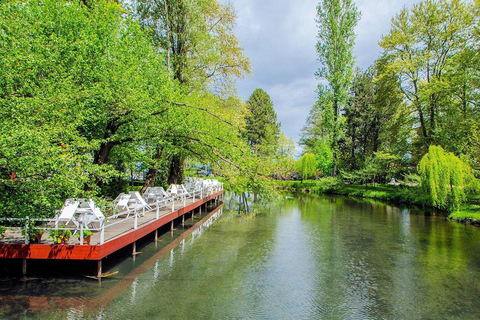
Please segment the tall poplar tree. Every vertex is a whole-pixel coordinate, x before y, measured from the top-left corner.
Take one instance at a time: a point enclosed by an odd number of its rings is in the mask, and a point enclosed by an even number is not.
[[[318,90],[323,94],[327,94],[328,99],[331,103],[326,104],[325,108],[331,108],[331,112],[326,112],[332,114],[330,134],[330,141],[334,159],[333,176],[337,175],[339,145],[339,141],[342,137],[342,111],[346,104],[347,100],[349,87],[353,77],[354,59],[353,51],[355,39],[354,29],[360,17],[360,13],[352,0],[324,0],[317,6],[318,41],[316,46],[318,55],[318,59],[321,64],[320,68],[316,74],[319,79],[326,80],[327,84],[323,90]]]

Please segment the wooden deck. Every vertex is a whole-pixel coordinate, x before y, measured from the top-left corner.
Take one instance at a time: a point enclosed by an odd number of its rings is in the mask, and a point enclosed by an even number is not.
[[[158,213],[155,208],[151,211],[146,212],[144,216],[138,216],[135,230],[135,219],[126,219],[122,218],[109,220],[105,224],[103,243],[101,237],[101,232],[95,232],[92,238],[90,245],[81,245],[77,238],[72,237],[68,243],[64,244],[55,244],[44,235],[40,244],[22,244],[22,238],[14,234],[6,238],[4,243],[0,243],[0,258],[9,259],[47,259],[70,260],[86,260],[99,261],[111,254],[131,244],[164,226],[211,201],[217,200],[223,195],[224,191],[220,191],[195,201],[191,198],[186,199],[185,203],[182,201],[176,201],[174,211],[169,208],[160,209]]]

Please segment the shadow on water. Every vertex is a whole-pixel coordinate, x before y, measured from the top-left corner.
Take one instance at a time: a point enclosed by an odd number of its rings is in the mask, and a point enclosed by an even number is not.
[[[86,277],[96,273],[97,261],[66,261],[28,260],[28,276],[20,276],[18,271],[21,270],[21,259],[0,261],[0,318],[6,318],[13,319],[21,316],[36,317],[54,310],[82,309],[97,310],[106,306],[127,288],[131,287],[136,278],[154,266],[180,244],[185,243],[185,239],[199,235],[215,221],[223,212],[223,203],[215,207],[209,207],[201,214],[197,212],[185,219],[184,226],[177,220],[172,233],[169,224],[158,229],[158,237],[156,243],[153,233],[141,239],[136,242],[137,255],[132,255],[132,245],[127,246],[102,260],[104,272],[119,272],[113,276],[99,280]]]

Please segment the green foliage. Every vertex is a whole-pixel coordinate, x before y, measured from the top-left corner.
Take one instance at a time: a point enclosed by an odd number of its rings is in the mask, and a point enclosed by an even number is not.
[[[6,231],[6,228],[4,226],[0,226],[0,239],[3,239],[5,235],[4,235]]]
[[[453,208],[458,210],[467,197],[467,191],[473,187],[478,183],[474,177],[472,169],[469,165],[462,161],[452,153],[445,152],[440,146],[430,146],[429,151],[422,159],[417,167],[420,174],[422,188],[429,194],[432,206],[442,208]]]
[[[83,236],[84,238],[89,237],[93,235],[93,232],[89,230],[83,230]],[[80,232],[78,235],[79,239],[80,237]]]
[[[57,229],[52,229],[49,236],[53,241],[53,242],[58,244],[67,242],[70,238],[72,236],[72,232],[68,229],[62,228],[61,227]]]
[[[165,67],[165,56],[153,46],[149,37],[118,3],[105,0],[96,1],[94,6],[85,7],[81,2],[73,2],[66,6],[64,1],[47,0],[40,2],[9,1],[0,5],[0,73],[0,210],[1,214],[10,217],[53,217],[66,198],[110,196],[125,190],[128,170],[135,169],[138,163],[142,163],[144,169],[156,169],[163,177],[171,156],[182,153],[221,166],[219,162],[233,167],[246,151],[239,136],[239,129],[243,128],[245,109],[243,102],[234,97],[226,99],[205,91],[186,92],[170,76]]]
[[[473,78],[474,70],[478,68],[478,63],[469,57],[475,57],[472,36],[476,27],[472,4],[461,0],[427,0],[417,4],[410,10],[405,8],[393,18],[391,32],[383,37],[380,43],[388,60],[388,66],[382,70],[384,75],[391,74],[399,77],[402,91],[418,127],[413,154],[420,156],[425,153],[428,146],[432,144],[445,146],[452,150],[457,149],[459,153],[465,152],[476,144],[472,139],[477,139],[476,130],[468,130],[472,122],[478,123],[475,113],[475,92],[479,85]],[[463,140],[462,144],[457,143],[459,138]]]
[[[328,176],[332,174],[333,167],[334,163],[333,160],[333,154],[328,143],[323,140],[318,140],[315,144],[313,151],[315,155],[316,162],[318,171],[320,173],[324,176]]]
[[[222,3],[216,0],[136,0],[134,11],[141,25],[151,33],[154,45],[166,55],[166,62],[174,77],[189,92],[194,90],[207,91],[209,86],[221,91],[231,90],[234,78],[241,78],[246,74],[250,73],[250,61],[243,53],[243,49],[233,31],[235,23],[236,14],[232,5]]]
[[[280,179],[284,180],[293,178],[296,172],[296,168],[295,167],[296,163],[295,158],[295,142],[292,140],[287,138],[282,131],[279,136],[278,143],[278,147],[276,152],[272,160],[274,167],[272,177],[275,179]]]
[[[351,183],[361,183],[366,185],[370,183],[374,186],[376,181],[380,181],[384,182],[388,181],[395,176],[396,171],[397,167],[396,163],[399,161],[399,157],[388,153],[382,152],[376,152],[373,156],[366,159],[364,167],[358,170],[352,171],[342,171],[342,178]]]
[[[281,189],[286,190],[292,192],[297,192],[320,193],[333,193],[339,187],[341,182],[338,178],[330,177],[327,177],[316,180],[292,181],[277,181],[277,183]]]
[[[266,155],[272,154],[277,148],[280,124],[277,121],[277,116],[274,110],[270,96],[262,89],[256,89],[248,99],[247,104],[248,113],[245,118],[245,129],[244,136],[246,139],[249,146],[256,152]]]
[[[315,176],[317,171],[317,165],[315,157],[315,155],[307,152],[301,156],[297,163],[297,169],[303,180],[310,178]]]
[[[334,160],[333,175],[335,176],[337,172],[337,155],[339,151],[339,142],[342,138],[342,111],[345,106],[347,101],[348,91],[353,75],[354,58],[353,53],[355,38],[354,29],[360,17],[360,14],[352,0],[323,0],[317,7],[318,40],[317,45],[317,50],[319,61],[322,64],[317,73],[317,77],[327,80],[328,85],[325,89],[319,90],[319,96],[327,94],[327,98],[322,97],[319,99],[324,99],[330,102],[326,106],[325,111],[333,116],[327,126],[330,133],[331,148]]]
[[[94,11],[75,4],[67,6],[61,1],[46,0],[41,3],[14,1],[0,5],[0,71],[1,75],[0,86],[0,210],[2,215],[21,217],[28,215],[39,217],[51,217],[67,197],[89,196],[92,192],[85,192],[84,186],[92,182],[92,176],[105,177],[109,175],[109,168],[98,168],[93,165],[91,154],[95,146],[77,129],[82,126],[84,108],[92,103],[96,95],[93,89],[97,86],[102,65],[99,61],[99,52],[104,52],[104,43],[93,40],[102,38],[103,33],[112,28],[113,21],[121,19],[120,7],[111,3],[100,1]]]

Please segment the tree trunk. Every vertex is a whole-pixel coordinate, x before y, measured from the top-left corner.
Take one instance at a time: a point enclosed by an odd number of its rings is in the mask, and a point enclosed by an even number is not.
[[[141,190],[141,193],[144,193],[148,187],[152,187],[156,184],[155,183],[158,172],[158,163],[162,156],[163,148],[157,147],[156,153],[153,159],[151,168],[148,170],[144,184]]]
[[[117,143],[113,142],[105,142],[101,143],[99,151],[95,154],[93,163],[101,165],[101,164],[105,164],[108,160],[110,152]]]
[[[150,187],[154,187],[156,178],[158,172],[158,168],[154,167],[155,168],[150,168],[147,173],[145,181],[143,186],[140,192],[143,194],[146,190],[146,189]]]
[[[379,146],[379,126],[380,128],[379,121],[378,117],[375,117],[375,119],[373,125],[373,151],[375,154],[378,150]]]
[[[183,179],[183,157],[180,155],[174,155],[171,162],[168,180],[167,179],[168,184],[180,184]]]
[[[332,177],[336,177],[337,175],[337,153],[335,152],[333,156],[334,160],[333,158],[334,162],[334,165],[332,173]]]

